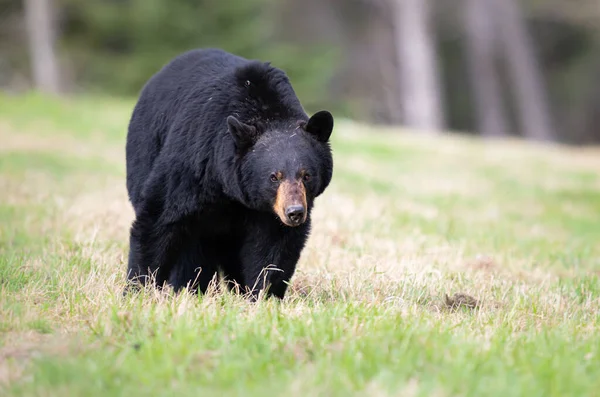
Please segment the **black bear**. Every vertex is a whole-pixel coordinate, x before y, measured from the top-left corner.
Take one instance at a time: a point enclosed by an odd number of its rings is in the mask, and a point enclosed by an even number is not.
[[[177,56],[147,82],[133,111],[128,130],[126,148],[127,190],[136,216],[131,227],[128,278],[130,285],[144,284],[151,278],[159,289],[166,283],[178,291],[183,288],[204,292],[215,275],[220,273],[256,298],[261,290],[266,290],[268,296],[283,298],[310,231],[311,213],[315,198],[324,192],[332,179],[333,163],[329,139],[333,129],[334,117],[327,111],[319,111],[309,118],[303,109],[285,73],[269,63],[245,59],[218,49],[196,49]]]

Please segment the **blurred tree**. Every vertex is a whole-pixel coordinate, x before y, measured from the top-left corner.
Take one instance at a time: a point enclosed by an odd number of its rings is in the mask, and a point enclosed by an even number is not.
[[[597,60],[600,55],[600,9],[594,0],[575,0],[567,5],[556,0],[550,0],[542,2],[530,2],[526,10],[528,17],[528,23],[535,45],[535,49],[541,63],[550,98],[557,140],[567,143],[583,143],[600,142],[597,128],[592,128],[588,120],[600,111],[600,106],[591,102],[593,97],[591,93],[594,89],[598,74]]]
[[[518,107],[518,113],[523,134],[527,139],[538,140],[551,140],[555,138],[548,101],[545,90],[544,79],[537,61],[537,55],[532,44],[528,30],[519,5],[515,0],[492,0],[493,10],[501,38],[510,76],[512,81]]]
[[[379,110],[376,114],[381,114],[377,121],[382,121],[396,125],[402,123],[402,104],[401,99],[402,89],[397,63],[398,65],[398,56],[390,56],[390,54],[396,55],[397,50],[394,39],[393,24],[390,28],[385,22],[389,22],[384,13],[386,9],[379,9],[378,21],[375,21],[371,30],[374,37],[372,41],[373,45],[374,58],[373,73],[377,73],[378,81],[374,82],[381,92],[380,95],[372,95],[375,101],[375,108]]]
[[[29,42],[29,48],[32,72],[33,78],[36,88],[43,92],[55,94],[59,93],[60,89],[59,71],[57,59],[55,52],[55,45],[56,33],[53,4],[51,0],[25,0],[24,5],[25,17]]]
[[[74,79],[83,85],[83,89],[135,96],[150,76],[156,72],[173,57],[184,51],[201,47],[218,47],[245,57],[271,61],[288,72],[304,104],[309,108],[324,107],[328,98],[321,94],[335,67],[330,49],[324,40],[319,46],[293,45],[278,38],[278,14],[282,5],[275,0],[231,0],[227,1],[203,0],[86,0],[63,0],[63,45],[68,48],[74,69]]]
[[[402,92],[402,99],[403,123],[409,127],[426,130],[433,133],[442,131],[445,127],[441,88],[437,63],[434,32],[431,22],[429,4],[429,0],[394,0],[396,7],[396,21],[395,25],[397,42]]]
[[[587,86],[587,92],[585,92],[585,100],[583,104],[584,110],[584,116],[582,130],[588,132],[580,139],[574,141],[577,142],[586,144],[600,142],[600,84],[591,84]],[[594,59],[591,65],[589,75],[590,80],[596,79],[597,80],[600,75],[600,45],[598,45],[594,54]]]
[[[502,94],[496,63],[498,56],[498,37],[495,33],[491,5],[489,0],[468,0],[464,1],[465,17],[467,58],[470,73],[470,78],[473,91],[474,103],[478,131],[485,136],[503,136],[509,134],[508,121],[503,107]]]
[[[137,94],[147,79],[176,54],[197,47],[220,47],[247,57],[268,60],[287,71],[308,111],[326,107],[338,115],[369,122],[431,126],[496,135],[498,130],[537,139],[553,139],[571,143],[600,142],[598,131],[600,99],[596,84],[600,54],[600,10],[597,0],[446,0],[442,1],[392,0],[227,0],[53,0],[53,13],[57,19],[50,35],[40,35],[42,41],[57,36],[54,55],[60,55],[60,86],[61,90],[131,96]],[[37,30],[44,25],[26,23],[24,9],[26,0],[0,0],[0,87],[21,90],[34,85],[29,26]],[[501,8],[493,10],[490,22],[482,23],[481,1],[490,1]],[[38,62],[40,73],[51,70],[48,62]],[[495,34],[500,42],[488,47],[489,34]],[[505,59],[491,60],[497,50]]]
[[[393,3],[386,0],[306,0],[302,2],[295,0],[287,0],[297,6],[290,8],[296,12],[292,18],[299,28],[291,33],[301,37],[310,37],[317,42],[328,36],[337,50],[335,54],[339,59],[336,63],[335,73],[331,75],[331,82],[328,86],[330,99],[344,105],[341,111],[353,118],[383,124],[401,124],[402,117],[400,76],[398,70],[398,58],[396,54],[395,20]],[[324,21],[325,29],[316,29],[313,23],[307,22],[316,19],[312,15],[327,16],[327,21]],[[290,22],[285,20],[286,31],[290,34]],[[311,34],[303,33],[309,25]],[[305,12],[307,17],[297,18]]]

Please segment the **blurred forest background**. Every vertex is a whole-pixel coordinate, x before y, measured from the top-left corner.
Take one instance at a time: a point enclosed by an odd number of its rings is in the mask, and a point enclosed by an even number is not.
[[[135,97],[148,78],[175,55],[195,47],[219,47],[246,57],[271,61],[288,73],[307,111],[326,108],[351,119],[370,123],[400,125],[431,134],[449,130],[462,131],[487,136],[519,135],[526,139],[591,145],[600,142],[600,0],[184,0],[0,0],[0,90],[17,93],[33,89],[64,95],[80,93]]]

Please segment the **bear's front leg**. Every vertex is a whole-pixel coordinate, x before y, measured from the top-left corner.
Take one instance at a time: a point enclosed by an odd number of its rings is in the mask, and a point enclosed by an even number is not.
[[[240,254],[244,282],[244,286],[250,293],[250,300],[255,301],[263,290],[267,290],[266,297],[276,297],[280,299],[284,298],[289,282],[295,271],[296,266],[305,243],[307,234],[304,225],[291,230],[285,229],[276,233],[266,231],[256,230],[248,236],[245,243],[242,247]]]
[[[274,296],[280,299],[284,298],[287,287],[287,283],[291,278],[293,274],[293,270],[284,271],[280,266],[274,265],[269,265],[262,267],[257,264],[269,262],[268,260],[261,260],[257,258],[254,266],[248,264],[249,268],[244,273],[244,285],[246,292],[249,292],[249,300],[253,302],[257,301],[262,291],[266,290],[266,298]],[[274,260],[270,262],[276,262],[282,263],[281,261]]]

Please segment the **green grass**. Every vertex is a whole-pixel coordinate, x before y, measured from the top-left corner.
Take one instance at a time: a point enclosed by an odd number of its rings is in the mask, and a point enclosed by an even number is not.
[[[335,170],[332,186],[317,200],[313,231],[286,300],[248,304],[242,297],[217,292],[198,297],[146,290],[139,296],[122,297],[132,211],[127,200],[124,176],[124,139],[133,101],[96,98],[53,100],[38,95],[0,96],[0,377],[0,394],[14,396],[144,396],[148,395],[285,396],[593,396],[600,386],[600,172],[600,151],[502,141],[484,142],[456,136],[427,137],[338,121],[334,135]],[[480,308],[451,310],[445,303],[445,294],[466,293],[480,300]]]

